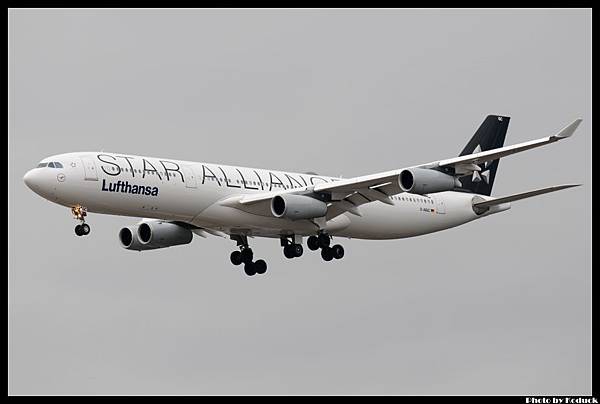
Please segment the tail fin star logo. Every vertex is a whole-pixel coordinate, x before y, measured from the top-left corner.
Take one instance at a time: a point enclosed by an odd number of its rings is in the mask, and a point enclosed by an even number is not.
[[[491,162],[487,161],[479,166],[482,171],[473,171],[471,181],[475,183],[481,182],[483,180],[487,184],[489,184],[490,171],[488,167]],[[474,150],[473,154],[482,152],[481,146],[478,144]]]

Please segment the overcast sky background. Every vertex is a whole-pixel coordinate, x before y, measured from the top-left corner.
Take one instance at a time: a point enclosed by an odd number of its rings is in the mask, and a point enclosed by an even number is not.
[[[591,245],[591,10],[471,11],[218,11],[10,10],[9,15],[9,115],[10,121],[9,194],[9,393],[18,394],[591,394]],[[347,250],[343,260],[327,263],[308,248],[301,259],[286,260],[277,240],[252,239],[254,253],[269,263],[267,275],[249,277],[228,261],[236,243],[222,238],[197,239],[190,245],[137,254],[119,247],[117,230],[139,219],[90,214],[91,236],[77,238],[69,210],[38,197],[23,184],[22,175],[46,156],[66,152],[96,150],[334,175],[355,176],[456,156],[488,113],[512,116],[506,145],[551,135],[578,117],[585,119],[572,139],[501,160],[493,194],[504,195],[556,184],[583,183],[581,187],[514,203],[511,210],[458,228],[411,239],[387,241],[338,240]]]

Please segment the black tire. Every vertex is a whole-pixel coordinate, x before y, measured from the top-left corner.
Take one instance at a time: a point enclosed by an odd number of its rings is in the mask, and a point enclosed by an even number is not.
[[[326,261],[331,261],[333,258],[333,253],[331,248],[327,247],[326,248],[322,248],[321,253],[322,258]]]
[[[254,264],[254,268],[257,274],[264,274],[267,270],[267,265],[265,261],[261,259],[259,260],[257,260]]]
[[[343,258],[344,254],[344,249],[341,245],[337,244],[331,248],[332,250],[333,257],[336,259],[340,259]]]
[[[247,274],[245,275],[251,276],[255,275],[257,273],[256,270],[254,263],[250,262],[249,263],[245,263],[244,268],[244,272]]]
[[[307,241],[307,245],[310,250],[314,251],[320,248],[319,243],[317,236],[310,236]]]
[[[248,248],[246,248],[241,251],[241,256],[243,264],[244,263],[251,263],[253,258],[253,253],[252,249]]]
[[[326,234],[320,234],[318,237],[319,246],[322,248],[326,248],[329,247],[330,243],[330,237]]]
[[[236,266],[241,264],[242,262],[242,255],[240,251],[233,251],[230,256],[231,263]]]
[[[293,245],[289,244],[283,248],[283,250],[284,256],[289,259],[291,259],[295,257],[294,248],[293,250]]]
[[[78,236],[82,236],[83,234],[82,230],[82,226],[80,225],[76,225],[75,230],[75,234]]]
[[[81,229],[82,235],[88,235],[90,232],[90,226],[87,224],[85,223],[81,225]]]
[[[291,246],[295,257],[301,257],[303,253],[303,246],[300,244],[295,244]]]

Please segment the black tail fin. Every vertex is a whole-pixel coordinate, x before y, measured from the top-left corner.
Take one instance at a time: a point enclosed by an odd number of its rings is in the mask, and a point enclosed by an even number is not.
[[[510,119],[510,117],[493,115],[489,115],[485,119],[474,135],[462,151],[459,156],[471,154],[498,148],[503,146]],[[465,176],[459,178],[463,189],[477,194],[490,195],[498,166],[499,159],[480,164],[481,171]]]

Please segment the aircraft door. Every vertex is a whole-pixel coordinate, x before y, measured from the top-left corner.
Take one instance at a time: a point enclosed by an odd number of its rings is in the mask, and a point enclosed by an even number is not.
[[[192,169],[188,166],[184,166],[182,167],[185,179],[185,184],[187,188],[197,188],[197,180],[195,175]]]
[[[88,180],[97,181],[98,179],[96,167],[94,160],[91,157],[85,156],[80,157],[84,168],[85,178],[85,180]]]
[[[436,205],[436,212],[439,214],[444,214],[446,213],[446,209],[444,201],[442,197],[438,196],[434,196],[433,198],[434,198]]]

